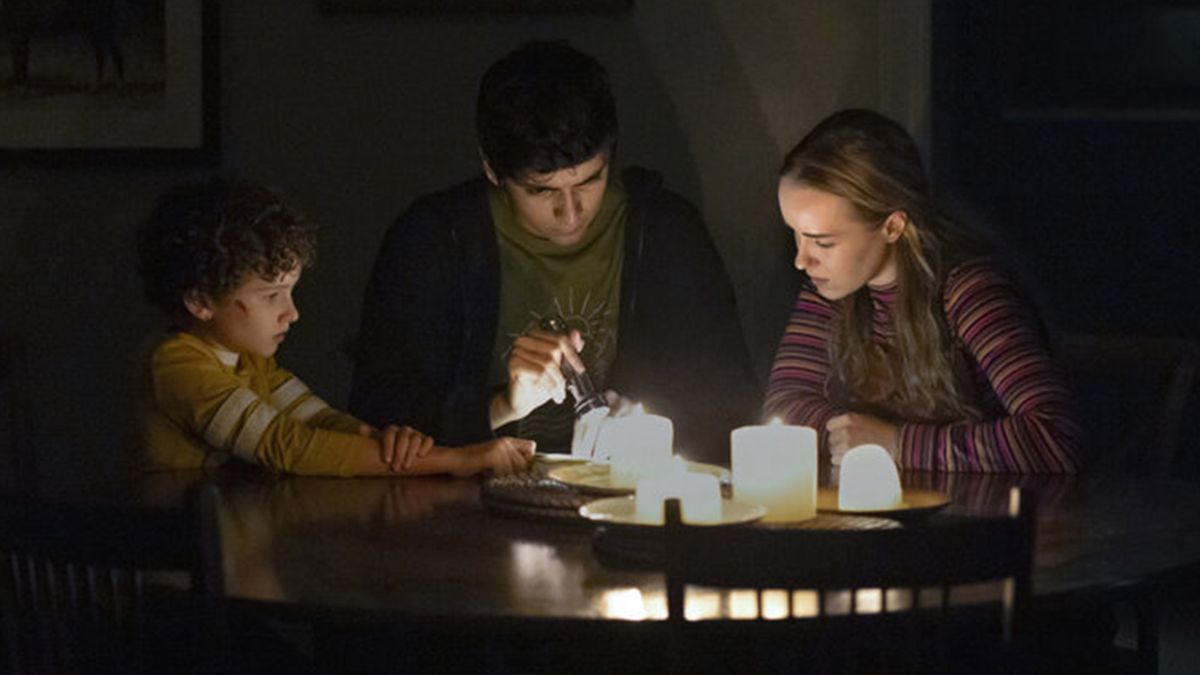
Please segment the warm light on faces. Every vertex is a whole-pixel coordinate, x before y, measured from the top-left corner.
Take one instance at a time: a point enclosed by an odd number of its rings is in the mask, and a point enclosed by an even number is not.
[[[499,184],[509,196],[514,207],[518,221],[526,230],[557,245],[568,246],[581,240],[595,217],[604,195],[608,179],[609,170],[607,153],[601,153],[577,165],[546,174],[530,174],[517,179],[508,179]],[[495,177],[485,163],[485,171],[493,184],[497,184]]]
[[[897,277],[893,244],[899,237],[906,221],[900,212],[892,213],[883,224],[864,222],[850,201],[835,194],[814,188],[792,178],[784,178],[779,182],[778,196],[781,215],[794,235],[797,250],[794,264],[797,269],[806,272],[822,296],[830,300],[836,300],[852,294],[865,285],[882,286],[891,283]]]
[[[192,332],[213,345],[234,352],[254,353],[266,357],[272,356],[277,350],[291,324],[300,317],[293,299],[293,291],[300,277],[300,270],[296,269],[273,280],[250,275],[240,285],[218,300],[201,297],[190,299],[186,303],[189,311],[196,320]]]

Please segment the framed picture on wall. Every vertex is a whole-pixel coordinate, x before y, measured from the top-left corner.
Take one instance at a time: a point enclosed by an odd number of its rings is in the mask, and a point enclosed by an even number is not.
[[[439,13],[482,11],[487,12],[555,12],[612,10],[629,9],[634,5],[633,0],[317,0],[321,9],[328,13],[377,12]]]
[[[127,156],[145,159],[213,160],[217,151],[217,89],[216,38],[218,14],[215,0],[3,0],[0,7],[0,151],[5,157],[71,159]]]

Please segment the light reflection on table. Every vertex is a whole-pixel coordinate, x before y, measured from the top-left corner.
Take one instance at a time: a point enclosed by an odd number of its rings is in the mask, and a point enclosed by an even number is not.
[[[478,481],[451,479],[343,479],[248,477],[244,475],[216,475],[223,494],[222,520],[228,593],[237,601],[283,613],[427,619],[472,620],[642,621],[665,618],[666,605],[662,571],[605,567],[593,554],[587,525],[513,519],[490,514],[481,502]],[[1126,592],[1150,580],[1194,570],[1200,559],[1200,488],[1190,483],[1116,476],[1062,477],[906,474],[905,487],[943,490],[952,496],[951,513],[1002,513],[1012,484],[1031,488],[1039,497],[1039,525],[1034,574],[1035,605],[1046,606]],[[62,488],[61,494],[83,499],[122,499],[145,505],[181,504],[184,489],[205,477],[195,471],[145,477],[108,497],[95,486]],[[699,589],[689,595],[686,610],[689,618],[755,616],[759,600],[754,592],[716,592]],[[780,591],[763,594],[765,616],[784,617],[790,594]],[[791,593],[792,608],[801,616],[816,612],[816,595],[810,592]],[[856,603],[859,608],[883,608],[879,591],[861,591]],[[902,592],[889,592],[888,610],[912,601]],[[825,598],[829,612],[850,604],[848,596]]]
[[[760,617],[760,597],[754,590],[737,590],[721,591],[703,588],[689,588],[685,597],[685,616],[690,621],[717,619],[752,620]],[[665,592],[661,590],[647,591],[637,588],[624,588],[605,591],[602,597],[605,618],[637,621],[649,619],[665,619],[667,615]],[[814,617],[818,615],[818,593],[814,590],[793,590],[773,589],[764,591],[761,598],[761,618],[767,620]],[[884,590],[880,589],[858,589],[854,600],[855,612],[859,614],[876,614],[883,611]],[[850,614],[851,600],[849,591],[833,591],[825,594],[825,612],[832,616]],[[907,611],[912,605],[912,593],[905,589],[887,589],[887,612]],[[964,597],[952,597],[951,602],[975,602],[995,598],[995,589],[975,589]],[[921,593],[920,601],[924,607],[937,607],[942,597],[934,588]]]

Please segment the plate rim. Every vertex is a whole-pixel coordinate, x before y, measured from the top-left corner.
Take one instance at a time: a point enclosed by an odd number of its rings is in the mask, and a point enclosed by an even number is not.
[[[664,523],[643,522],[635,520],[617,520],[611,516],[603,517],[594,517],[587,514],[585,510],[602,502],[629,504],[636,504],[636,497],[631,495],[605,497],[587,502],[578,508],[578,512],[581,517],[596,524],[652,528],[662,528]],[[766,514],[767,510],[764,506],[727,498],[721,499],[723,517],[726,505],[736,504],[738,508],[746,509],[749,513],[734,520],[723,520],[713,523],[695,523],[694,526],[713,527],[731,526],[752,523],[762,519]]]
[[[589,458],[572,455],[568,453],[552,452],[549,453],[535,452],[535,459],[549,464],[560,465],[573,465],[591,462]]]
[[[586,466],[609,466],[591,461],[577,464],[564,463],[545,472],[547,477],[584,492],[614,496],[630,495],[635,492],[636,487],[619,487],[608,485],[592,485],[566,480],[554,474],[565,471],[576,470]],[[716,477],[719,482],[727,482],[731,474],[729,469],[721,465],[695,461],[685,460],[689,471],[696,471],[695,467],[702,467],[700,471]]]
[[[818,512],[825,513],[847,515],[858,515],[884,517],[897,517],[902,518],[907,515],[914,515],[935,512],[948,506],[951,502],[949,495],[939,490],[918,488],[902,489],[902,504],[904,495],[911,494],[933,495],[938,498],[938,502],[919,506],[902,506],[897,508],[857,510],[834,508],[822,508],[818,499]],[[833,492],[836,496],[836,486],[819,487],[818,495],[822,492]]]

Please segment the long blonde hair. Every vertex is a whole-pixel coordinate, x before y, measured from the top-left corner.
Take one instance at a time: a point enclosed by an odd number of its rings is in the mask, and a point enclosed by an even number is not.
[[[867,286],[833,303],[836,310],[829,345],[831,376],[827,387],[832,398],[852,408],[909,421],[941,422],[975,416],[977,410],[964,390],[962,358],[944,318],[942,293],[949,264],[949,252],[958,260],[975,244],[935,210],[930,198],[927,180],[916,144],[908,133],[895,122],[870,110],[843,110],[824,119],[786,155],[779,175],[849,200],[863,221],[880,227],[890,214],[900,211],[908,221],[895,245],[898,293],[893,315],[895,338],[891,349],[885,350],[872,342],[872,300]]]

